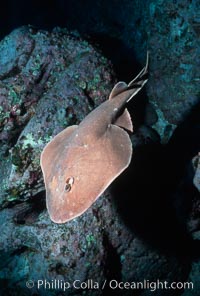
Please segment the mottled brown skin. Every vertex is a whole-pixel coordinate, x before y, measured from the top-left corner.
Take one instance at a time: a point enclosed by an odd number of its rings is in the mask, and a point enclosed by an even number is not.
[[[112,182],[118,176],[127,168],[130,163],[132,154],[132,145],[128,133],[123,129],[132,130],[132,124],[130,116],[125,106],[128,101],[142,88],[147,81],[146,75],[148,63],[148,58],[147,63],[144,69],[138,75],[135,79],[128,84],[120,82],[113,88],[108,101],[106,101],[90,113],[85,118],[78,126],[74,125],[67,128],[60,133],[49,143],[45,147],[41,155],[41,165],[45,182],[47,207],[51,220],[57,223],[64,223],[80,215],[86,211],[105,190]]]

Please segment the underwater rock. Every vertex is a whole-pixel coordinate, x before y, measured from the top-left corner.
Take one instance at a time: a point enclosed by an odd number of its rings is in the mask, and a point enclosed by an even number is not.
[[[104,58],[88,43],[62,29],[55,29],[51,32],[40,31],[29,27],[23,27],[15,30],[0,43],[0,60],[2,64],[0,76],[0,135],[1,147],[0,152],[1,158],[0,162],[2,169],[1,176],[0,205],[5,206],[10,202],[27,199],[44,189],[39,161],[41,152],[46,143],[54,136],[68,125],[77,124],[95,107],[107,98],[108,90],[112,88],[114,80],[111,64]]]
[[[198,191],[200,192],[200,154],[199,152],[198,156],[195,157],[193,162],[194,164],[195,173],[194,177],[193,182]]]
[[[101,36],[101,29],[105,35],[118,38],[127,50],[127,55],[130,51],[134,53],[134,58],[142,64],[144,63],[145,52],[149,49],[150,57],[150,62],[149,81],[147,85],[147,94],[151,107],[146,110],[146,122],[156,130],[161,137],[162,143],[166,145],[178,124],[182,122],[200,100],[199,89],[200,44],[199,43],[200,21],[199,14],[195,12],[200,10],[200,2],[187,0],[181,1],[150,0],[144,1],[137,0],[132,1],[123,0],[118,3],[115,1],[106,9],[106,13],[109,17],[105,19],[105,23],[97,28],[95,26],[91,29]],[[126,68],[130,73],[131,63],[126,62]],[[120,63],[120,58],[116,58],[118,63]],[[115,12],[111,18],[111,11]],[[121,13],[121,7],[123,7],[123,13]],[[112,24],[109,20],[113,20]],[[129,57],[131,62],[131,54]]]
[[[198,153],[192,160],[193,180],[193,185],[195,189],[192,198],[192,206],[190,210],[190,214],[189,218],[187,222],[187,226],[189,231],[194,239],[200,240],[200,198],[199,194],[200,190],[200,156]]]
[[[148,280],[154,281],[158,278],[173,281],[183,280],[187,271],[187,264],[182,265],[174,256],[160,254],[159,251],[152,250],[138,239],[123,223],[113,203],[112,197],[107,192],[83,215],[65,224],[55,224],[50,220],[46,211],[38,212],[37,220],[27,222],[26,217],[23,222],[19,220],[20,215],[24,218],[24,212],[30,209],[30,205],[20,204],[8,209],[3,209],[0,213],[1,236],[0,247],[0,260],[1,264],[0,279],[4,280],[4,285],[1,286],[1,292],[9,291],[13,296],[26,295],[30,291],[26,287],[26,281],[30,280],[34,281],[35,285],[31,290],[32,293],[38,294],[37,283],[37,279],[45,279],[49,281],[57,279],[70,282],[71,284],[76,280],[85,281],[88,279],[92,279],[102,285],[103,282],[106,278],[108,282],[113,279],[120,281],[141,281],[148,276]],[[57,290],[46,290],[42,286],[39,295],[57,295]],[[102,295],[99,290],[86,291],[88,295]],[[73,289],[69,289],[67,295],[77,295],[77,290]],[[163,292],[159,291],[160,295],[167,295]],[[140,295],[146,295],[144,290]],[[41,203],[39,196],[37,202]]]
[[[11,34],[7,36],[1,41],[0,60],[1,69],[0,70],[0,78],[1,80],[7,77],[10,77],[15,76],[22,71],[23,67],[25,66],[28,61],[32,51],[34,48],[34,39],[30,38],[29,33],[25,27],[23,28],[14,30]],[[14,93],[13,91],[13,95],[14,97]]]
[[[148,47],[150,51],[150,56],[151,66],[150,77],[148,87],[148,94],[150,101],[154,106],[159,117],[159,121],[153,127],[158,131],[162,138],[165,137],[164,144],[168,141],[175,127],[186,118],[186,117],[200,100],[199,89],[199,70],[200,60],[199,31],[196,29],[200,27],[200,20],[198,14],[196,14],[200,7],[199,1],[192,1],[186,0],[182,1],[173,1],[173,2],[161,0],[162,1],[150,1],[148,13],[146,10],[146,17],[143,22],[148,22]],[[166,131],[168,134],[166,138]]]

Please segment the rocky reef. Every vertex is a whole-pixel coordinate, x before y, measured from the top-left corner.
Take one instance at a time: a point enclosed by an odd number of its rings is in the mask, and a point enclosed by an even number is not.
[[[76,280],[83,282],[93,279],[101,285],[114,279],[119,282],[148,281],[193,282],[194,290],[156,290],[153,295],[174,295],[197,296],[199,289],[199,279],[200,201],[199,197],[200,179],[200,160],[199,121],[200,107],[199,76],[200,52],[199,39],[200,17],[197,12],[199,8],[199,1],[171,1],[157,0],[145,1],[145,7],[142,1],[124,1],[110,1],[114,6],[102,16],[95,4],[92,12],[100,18],[104,16],[104,22],[97,22],[89,29],[86,21],[81,32],[84,39],[76,32],[71,32],[66,29],[40,30],[32,26],[25,26],[14,30],[0,42],[0,233],[0,284],[2,295],[22,296],[31,295],[104,295],[108,292],[112,295],[139,295],[144,296],[152,294],[151,290],[109,289],[76,289],[70,288],[65,292],[43,287],[39,289],[36,284],[38,279],[50,281],[55,279],[72,283]],[[150,53],[150,73],[147,88],[135,100],[128,105],[134,125],[134,133],[131,137],[134,152],[131,165],[85,214],[63,225],[54,224],[50,220],[46,210],[44,185],[39,161],[42,149],[55,135],[69,125],[77,124],[93,109],[108,98],[110,91],[117,80],[124,79],[128,82],[145,62],[147,47]],[[109,22],[113,9],[117,12]],[[118,6],[119,2],[124,8],[123,13]],[[125,47],[116,48],[125,43]],[[105,33],[109,38],[102,37]]]

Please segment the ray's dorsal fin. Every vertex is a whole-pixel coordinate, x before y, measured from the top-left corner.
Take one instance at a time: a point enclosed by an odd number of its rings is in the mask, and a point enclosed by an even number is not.
[[[112,99],[119,94],[126,90],[128,86],[125,82],[121,81],[117,83],[113,88],[109,96],[109,100]]]
[[[116,125],[132,132],[133,132],[133,127],[130,114],[129,113],[127,109],[125,109],[123,113],[118,117],[114,123]],[[124,82],[120,81],[114,86],[110,94],[109,99],[110,100],[114,98],[118,95],[122,93],[127,90],[128,85]]]
[[[133,126],[130,114],[127,109],[125,109],[121,116],[118,117],[114,123],[116,125],[120,127],[124,128],[129,131],[132,132],[133,132]]]

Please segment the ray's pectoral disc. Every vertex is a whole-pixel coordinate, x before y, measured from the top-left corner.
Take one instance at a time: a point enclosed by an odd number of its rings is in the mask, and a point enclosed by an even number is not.
[[[79,216],[87,210],[112,182],[116,178],[127,168],[130,163],[132,154],[132,145],[128,134],[126,130],[132,131],[132,124],[130,116],[126,108],[126,104],[144,85],[147,81],[146,77],[148,62],[145,67],[128,85],[121,82],[116,85],[111,92],[110,99],[103,103],[89,114],[78,126],[71,126],[67,128],[54,137],[52,141],[46,145],[41,155],[41,165],[44,177],[46,192],[47,207],[51,220],[57,223],[63,223]]]
[[[45,181],[47,193],[47,205],[52,221],[59,223],[63,223],[72,219],[80,215],[88,209],[110,184],[128,165],[130,161],[132,152],[132,146],[128,135],[124,130],[119,127],[112,125],[106,132],[104,136],[95,143],[91,148],[86,149],[82,146],[69,147],[65,153],[65,160],[59,161],[59,163],[51,169],[52,174]]]

